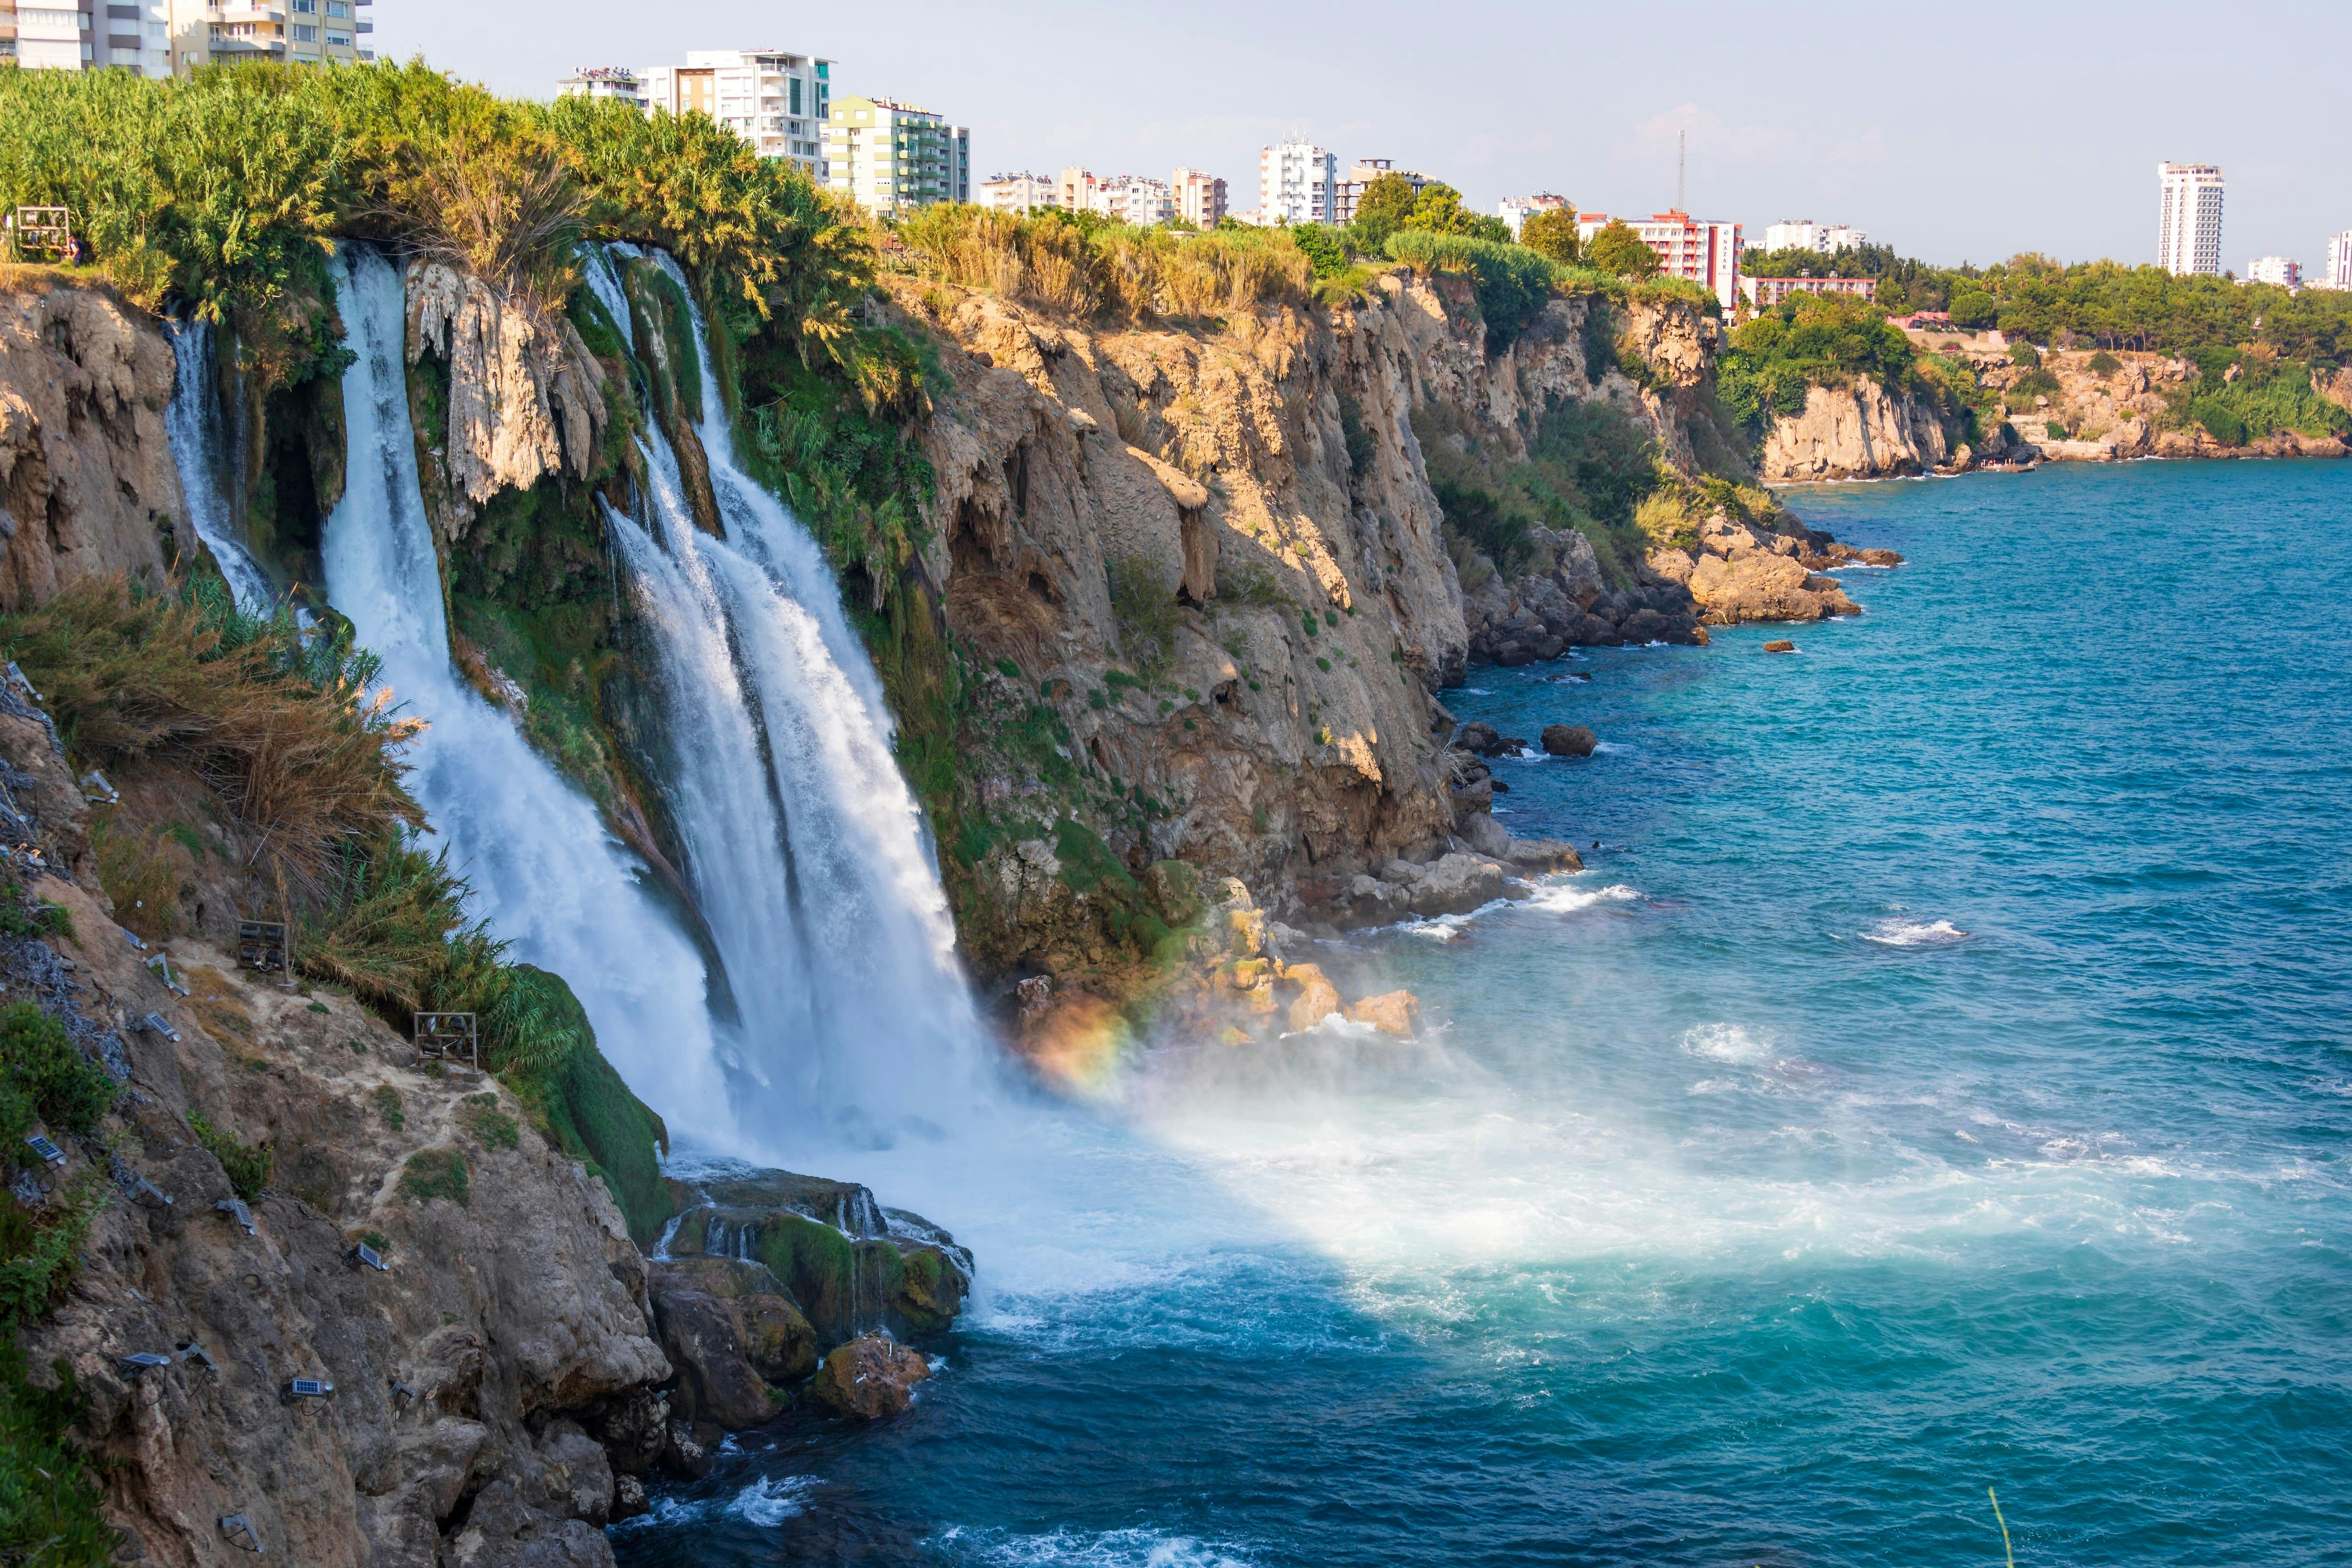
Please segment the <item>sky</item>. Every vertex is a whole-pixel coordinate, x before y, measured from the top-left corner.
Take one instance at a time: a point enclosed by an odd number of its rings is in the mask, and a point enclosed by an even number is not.
[[[2328,235],[2352,229],[2352,162],[2344,157],[2352,81],[2352,4],[1983,4],[1933,11],[1873,3],[1539,5],[1501,0],[1311,6],[1253,0],[1122,7],[1066,0],[912,0],[807,7],[720,0],[375,0],[379,58],[412,57],[515,96],[547,97],[575,67],[679,62],[688,48],[777,47],[832,58],[835,91],[908,100],[970,126],[977,174],[1082,164],[1103,175],[1202,167],[1227,179],[1234,209],[1255,206],[1258,149],[1300,131],[1350,161],[1381,156],[1452,184],[1486,212],[1504,196],[1549,190],[1589,210],[1648,213],[1675,200],[1677,132],[1687,132],[1687,207],[1699,216],[1743,223],[1750,243],[1781,217],[1853,224],[1906,255],[1946,265],[2036,250],[2064,259],[2154,260],[2159,161],[2213,162],[2226,174],[2223,264],[2242,274],[2250,257],[2280,254],[2321,268]]]

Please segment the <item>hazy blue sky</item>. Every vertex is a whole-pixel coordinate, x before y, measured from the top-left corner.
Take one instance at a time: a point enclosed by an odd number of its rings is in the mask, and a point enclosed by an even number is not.
[[[784,47],[835,58],[836,91],[898,95],[970,123],[981,171],[1085,164],[1099,174],[1200,165],[1229,179],[1235,207],[1255,205],[1257,149],[1297,128],[1349,159],[1383,155],[1454,184],[1486,211],[1503,195],[1551,189],[1590,208],[1651,211],[1673,201],[1676,131],[1689,131],[1689,206],[1760,230],[1784,216],[1848,222],[1931,261],[1990,260],[2021,249],[2153,261],[2158,160],[2215,161],[2228,175],[2224,265],[2274,252],[2324,266],[2326,236],[2352,227],[2352,4],[1984,4],[1916,11],[1883,4],[1546,5],[1492,0],[1307,6],[1238,0],[1118,7],[1055,0],[1022,4],[898,0],[804,8],[740,0],[378,0],[376,47],[388,58],[421,51],[435,64],[511,93],[544,96],[575,65],[671,62],[691,47]]]

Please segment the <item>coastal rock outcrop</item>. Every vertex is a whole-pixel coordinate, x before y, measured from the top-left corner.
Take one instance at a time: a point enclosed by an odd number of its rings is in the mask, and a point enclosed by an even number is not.
[[[815,1399],[836,1415],[855,1419],[875,1420],[899,1414],[911,1405],[916,1386],[932,1374],[928,1360],[917,1351],[878,1334],[864,1336],[836,1348],[827,1356],[812,1386]]]
[[[1846,387],[1811,386],[1802,413],[1777,418],[1765,438],[1757,471],[1768,482],[1783,483],[1907,476],[1929,472],[1948,462],[1949,450],[1943,425],[1932,411],[1911,397],[1892,395],[1872,376],[1858,376]]]

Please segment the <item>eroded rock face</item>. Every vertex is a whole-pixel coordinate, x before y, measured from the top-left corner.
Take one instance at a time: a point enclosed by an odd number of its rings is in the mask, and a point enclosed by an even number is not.
[[[1830,616],[1860,614],[1860,608],[1827,570],[1837,566],[1861,564],[1890,566],[1901,563],[1900,554],[1885,550],[1856,550],[1790,520],[1784,532],[1731,520],[1719,511],[1699,529],[1697,541],[1690,550],[1664,547],[1653,552],[1647,563],[1654,574],[1681,583],[1708,624],[1731,625],[1755,621],[1821,619]]]
[[[0,612],[26,610],[81,578],[126,574],[154,586],[174,556],[195,547],[163,419],[173,384],[173,350],[156,326],[100,290],[63,284],[26,272],[0,290]]]
[[[1802,414],[1779,418],[1766,438],[1758,472],[1768,482],[1799,482],[1924,474],[1946,463],[1949,455],[1944,429],[1931,410],[1909,398],[1892,395],[1874,379],[1863,375],[1844,388],[1811,387]]]
[[[408,357],[415,366],[428,350],[439,356],[449,377],[445,467],[452,495],[455,535],[461,538],[473,510],[507,486],[527,489],[544,475],[567,472],[578,479],[590,474],[609,415],[603,393],[603,372],[568,319],[546,316],[504,296],[483,280],[437,262],[413,261],[406,271]]]

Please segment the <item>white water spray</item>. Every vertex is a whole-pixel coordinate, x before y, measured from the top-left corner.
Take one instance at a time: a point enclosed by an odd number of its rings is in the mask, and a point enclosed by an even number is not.
[[[431,724],[414,750],[409,784],[474,889],[468,912],[488,919],[514,957],[562,974],[583,1003],[603,1049],[633,1089],[674,1124],[695,1127],[706,1142],[728,1147],[732,1138],[702,961],[644,885],[644,868],[606,830],[590,802],[526,743],[509,717],[464,684],[452,665],[436,547],[422,502],[404,383],[403,287],[397,272],[372,249],[347,247],[333,267],[349,344],[360,356],[343,376],[349,459],[345,494],[326,525],[324,550],[329,596],[383,661],[383,676],[407,711]]]
[[[266,611],[277,595],[268,577],[236,535],[228,499],[230,458],[215,391],[215,352],[213,330],[208,322],[192,321],[167,322],[175,358],[174,391],[165,412],[166,428],[190,520],[219,566],[238,607],[249,614]]]
[[[793,1134],[796,1152],[813,1136],[871,1147],[945,1130],[989,1089],[976,1021],[953,950],[953,930],[915,805],[891,753],[889,718],[863,647],[839,612],[837,584],[815,543],[775,500],[738,468],[700,313],[693,322],[705,401],[698,429],[727,537],[714,539],[697,529],[671,447],[656,426],[646,434],[649,526],[607,513],[643,620],[652,629],[669,739],[663,768],[698,902],[706,912],[740,1014],[742,1056],[730,1062],[740,1123],[750,1136]]]

